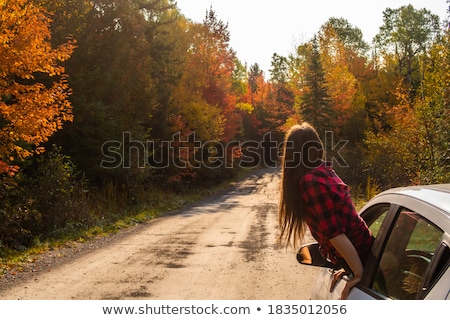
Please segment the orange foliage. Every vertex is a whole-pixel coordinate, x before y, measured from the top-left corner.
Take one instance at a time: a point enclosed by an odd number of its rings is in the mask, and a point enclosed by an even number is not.
[[[322,51],[322,59],[325,71],[326,82],[327,88],[327,92],[331,99],[333,108],[336,115],[335,124],[338,128],[343,127],[346,123],[351,115],[351,109],[352,103],[358,89],[358,83],[354,75],[351,73],[348,61],[348,53],[336,32],[331,26],[326,26],[323,30],[321,39]]]
[[[189,48],[185,71],[176,95],[177,104],[187,120],[187,111],[192,112],[192,106],[196,105],[197,115],[196,126],[192,127],[193,121],[186,121],[193,131],[209,131],[208,134],[202,134],[200,138],[214,139],[228,142],[234,138],[240,125],[239,117],[237,113],[236,105],[238,102],[232,86],[232,77],[235,66],[235,52],[230,48],[228,26],[218,19],[214,11],[210,10],[205,17],[203,24],[193,24],[189,26],[189,31],[192,35],[192,42]],[[218,109],[221,114],[216,114]]]
[[[72,120],[71,105],[67,99],[70,92],[66,79],[64,67],[58,63],[70,58],[74,48],[74,40],[71,40],[57,48],[52,48],[50,42],[51,36],[49,26],[51,21],[47,13],[41,8],[34,5],[32,1],[20,0],[11,0],[0,4],[0,159],[2,163],[0,171],[11,171],[10,166],[4,167],[6,163],[44,151],[41,146],[53,133],[62,128],[63,122]]]

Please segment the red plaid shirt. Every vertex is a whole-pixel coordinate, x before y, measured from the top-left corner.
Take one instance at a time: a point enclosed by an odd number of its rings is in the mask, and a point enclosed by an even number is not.
[[[349,193],[349,187],[342,181],[329,164],[324,163],[320,166],[308,172],[300,181],[301,196],[307,205],[307,212],[305,221],[309,228],[312,235],[321,246],[322,254],[335,263],[342,258],[332,245],[329,240],[344,232],[356,249],[363,263],[364,264],[374,240],[373,235],[362,218],[358,214],[354,206]]]

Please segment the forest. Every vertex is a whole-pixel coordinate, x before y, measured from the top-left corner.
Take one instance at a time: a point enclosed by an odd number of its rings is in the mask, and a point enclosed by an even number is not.
[[[105,220],[113,220],[130,212],[150,212],[153,206],[170,206],[163,201],[197,188],[210,188],[237,175],[239,171],[264,166],[275,167],[285,131],[293,124],[306,121],[314,125],[325,142],[327,156],[344,180],[356,190],[372,190],[371,194],[389,187],[450,182],[450,24],[431,12],[411,5],[386,9],[378,33],[370,44],[365,42],[361,30],[343,18],[330,17],[311,39],[299,45],[287,57],[273,53],[269,74],[265,74],[257,63],[247,65],[240,61],[230,43],[229,27],[211,6],[201,23],[193,22],[181,12],[173,0],[0,0],[0,258],[12,251],[21,251],[64,233],[99,225]]]

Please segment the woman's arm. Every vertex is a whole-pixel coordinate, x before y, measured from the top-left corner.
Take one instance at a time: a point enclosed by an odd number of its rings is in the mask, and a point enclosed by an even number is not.
[[[329,240],[334,247],[340,254],[344,258],[348,265],[351,269],[353,273],[353,277],[348,281],[341,295],[341,300],[347,299],[350,289],[354,287],[358,283],[361,281],[364,269],[360,258],[354,246],[345,234],[339,234],[339,235]],[[339,277],[342,277],[343,273],[339,273]]]

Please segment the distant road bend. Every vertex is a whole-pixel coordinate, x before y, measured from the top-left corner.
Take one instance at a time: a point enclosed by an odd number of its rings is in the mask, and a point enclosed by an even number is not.
[[[117,235],[112,235],[108,241],[101,241],[61,262],[53,264],[22,279],[2,279],[0,290],[0,299],[85,300],[116,299],[201,300],[272,300],[309,299],[315,269],[299,265],[292,250],[278,249],[276,245],[279,172],[275,170],[261,170],[235,185],[226,192],[176,212],[129,229]]]

